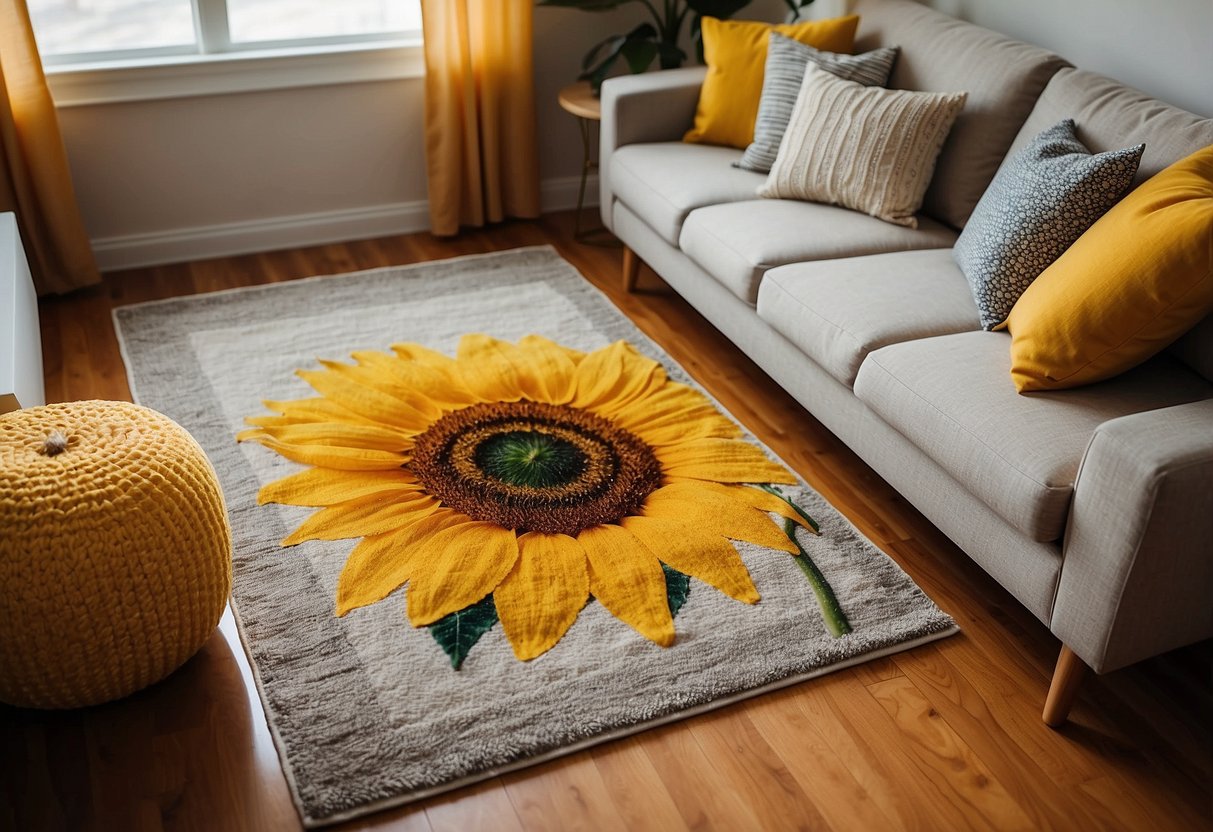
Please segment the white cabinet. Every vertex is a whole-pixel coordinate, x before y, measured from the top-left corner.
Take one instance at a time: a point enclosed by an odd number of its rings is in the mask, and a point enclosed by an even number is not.
[[[0,213],[0,413],[45,403],[41,344],[36,293],[13,213]]]

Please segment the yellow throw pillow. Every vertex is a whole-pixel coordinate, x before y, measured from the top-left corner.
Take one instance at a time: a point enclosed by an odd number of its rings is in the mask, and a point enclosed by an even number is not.
[[[1112,208],[1031,284],[1014,306],[1005,324],[1011,334],[1012,379],[1020,392],[1061,389],[1092,383],[1118,374],[1153,356],[1213,310],[1213,148],[1213,144],[1157,173]]]
[[[754,128],[762,92],[769,34],[773,31],[823,51],[850,54],[860,17],[852,16],[790,24],[773,25],[754,21],[723,21],[708,16],[701,19],[704,54],[708,69],[701,91],[693,128],[685,134],[684,141],[729,146],[744,149],[753,141]]]

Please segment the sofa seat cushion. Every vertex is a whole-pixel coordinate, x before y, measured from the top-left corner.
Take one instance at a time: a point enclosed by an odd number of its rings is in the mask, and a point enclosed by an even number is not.
[[[905,342],[869,353],[860,369],[853,389],[861,400],[1015,528],[1041,543],[1061,538],[1079,465],[1096,426],[1113,418],[1213,397],[1213,386],[1173,358],[1162,356],[1114,379],[1075,390],[1019,395],[1008,378],[1010,337],[1002,332],[978,331]]]
[[[713,205],[692,211],[683,224],[679,246],[686,255],[742,300],[754,305],[762,276],[770,269],[787,264],[910,250],[950,248],[958,234],[940,223],[920,216],[918,229],[894,225],[856,211],[818,203],[766,199]]]
[[[755,199],[757,188],[765,182],[766,175],[733,167],[742,155],[742,151],[732,148],[676,142],[624,145],[612,155],[610,163],[611,183],[614,195],[671,245],[677,246],[683,223],[690,212],[703,206],[726,202]]]
[[[905,341],[980,329],[978,312],[964,276],[947,248],[792,264],[767,271],[758,290],[757,314],[842,384],[853,386],[860,366],[869,353],[884,346]]]

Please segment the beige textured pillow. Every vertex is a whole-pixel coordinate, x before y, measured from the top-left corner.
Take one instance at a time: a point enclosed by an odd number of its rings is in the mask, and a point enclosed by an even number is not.
[[[777,157],[766,183],[757,191],[760,197],[800,199],[842,205],[899,225],[917,228],[915,217],[931,179],[938,154],[967,97],[967,93],[925,93],[869,87],[841,79],[812,65],[808,67]]]

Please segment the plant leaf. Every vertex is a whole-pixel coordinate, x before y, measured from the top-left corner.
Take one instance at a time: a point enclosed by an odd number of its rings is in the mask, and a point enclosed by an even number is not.
[[[639,2],[639,0],[538,0],[537,5],[542,6],[575,8],[585,11],[608,11],[628,3]]]
[[[666,585],[668,605],[672,616],[676,616],[689,597],[690,581],[689,576],[663,563],[661,565],[664,573]]]
[[[681,67],[686,58],[686,53],[674,44],[663,41],[658,46],[658,53],[660,57],[660,64],[662,69],[669,69]]]
[[[800,19],[802,9],[806,8],[812,4],[815,0],[784,0],[785,5],[787,6],[792,16],[788,22],[792,22]]]
[[[459,670],[468,653],[481,637],[499,621],[493,595],[489,594],[482,600],[462,610],[449,614],[429,626],[430,633],[448,656],[454,669]]]
[[[612,35],[594,45],[584,57],[582,63],[582,70],[587,74],[591,72],[603,61],[613,61],[626,39],[623,35]]]
[[[635,40],[629,37],[621,49],[621,53],[627,64],[631,73],[636,74],[644,72],[658,54],[658,44],[651,40]]]
[[[704,15],[724,19],[728,18],[749,4],[750,0],[686,0],[687,7],[699,15]]]

